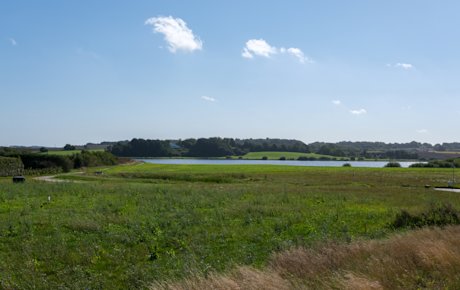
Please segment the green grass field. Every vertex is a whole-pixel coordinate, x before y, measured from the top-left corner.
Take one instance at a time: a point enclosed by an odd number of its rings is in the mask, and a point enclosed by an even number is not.
[[[309,153],[287,152],[274,152],[268,151],[266,152],[250,152],[241,157],[244,159],[262,159],[265,155],[268,159],[273,160],[277,160],[281,157],[285,157],[287,159],[293,159],[295,160],[300,157],[315,158],[317,159],[324,158],[334,159],[335,158],[338,160],[346,159],[344,158],[327,155],[323,155],[314,153]]]
[[[222,272],[239,265],[264,267],[271,254],[299,245],[308,246],[330,240],[345,242],[361,239],[383,238],[394,231],[388,225],[402,208],[413,212],[422,211],[432,204],[449,203],[460,209],[460,197],[458,193],[442,192],[426,189],[425,185],[445,184],[451,178],[451,169],[381,168],[332,168],[242,165],[170,165],[136,164],[93,169],[87,172],[62,175],[63,179],[79,182],[49,183],[29,180],[24,184],[12,184],[9,179],[0,179],[0,289],[48,288],[97,289],[144,288],[154,281],[174,280],[198,273]],[[103,171],[104,175],[95,175],[94,171]]]

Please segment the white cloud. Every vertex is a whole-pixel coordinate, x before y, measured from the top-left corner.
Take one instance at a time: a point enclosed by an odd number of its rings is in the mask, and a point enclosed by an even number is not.
[[[11,45],[16,46],[17,45],[17,41],[13,38],[10,38],[9,40],[11,44]]]
[[[306,57],[302,50],[298,48],[286,48],[282,47],[278,49],[276,46],[272,46],[263,39],[251,39],[246,42],[245,48],[244,46],[242,53],[242,57],[250,59],[254,58],[255,56],[259,56],[269,58],[273,55],[280,53],[281,54],[288,54],[294,56],[302,63],[310,62],[314,62],[307,57]]]
[[[201,96],[201,100],[202,99],[209,102],[216,102],[217,100],[215,98],[207,96]]]
[[[405,70],[410,70],[415,68],[414,65],[407,63],[397,63],[395,64],[386,64],[387,67],[399,68]]]
[[[181,50],[187,52],[192,52],[196,50],[201,50],[203,45],[201,40],[193,34],[192,30],[188,28],[186,22],[179,18],[174,18],[171,16],[166,17],[156,17],[150,18],[145,21],[145,24],[154,26],[154,32],[163,34],[165,39],[169,46],[168,48],[173,54]]]
[[[304,53],[298,48],[289,48],[285,51],[290,54],[294,56],[299,59],[300,62],[303,63],[308,62],[312,62],[309,58],[305,57]]]
[[[360,109],[356,110],[350,110],[350,113],[356,115],[368,114],[366,113],[368,112],[364,109]]]
[[[332,103],[337,106],[341,105],[342,104],[340,100],[333,100]]]
[[[428,130],[426,129],[420,129],[415,131],[420,134],[424,134],[428,133]]]
[[[242,53],[242,57],[246,58],[251,59],[254,57],[252,53],[246,48],[244,48]]]
[[[268,58],[272,55],[277,53],[277,51],[276,47],[273,47],[268,44],[265,40],[261,39],[251,39],[247,41],[242,53],[242,56],[246,58],[252,58],[255,56],[254,55]]]

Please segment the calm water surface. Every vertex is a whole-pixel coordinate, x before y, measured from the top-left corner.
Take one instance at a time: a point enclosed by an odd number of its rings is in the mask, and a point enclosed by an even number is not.
[[[287,160],[283,161],[279,160],[232,160],[198,159],[136,159],[136,160],[148,163],[159,164],[197,164],[220,165],[277,165],[300,166],[332,167],[341,167],[343,164],[348,163],[352,165],[352,167],[358,167],[381,168],[385,166],[389,161],[301,161]],[[412,164],[418,162],[407,162],[399,162],[401,166],[407,168]]]

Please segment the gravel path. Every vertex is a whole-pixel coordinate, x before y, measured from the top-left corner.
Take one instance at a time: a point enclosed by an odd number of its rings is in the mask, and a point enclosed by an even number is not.
[[[460,189],[448,188],[434,188],[435,190],[442,191],[452,192],[456,192],[460,193]]]
[[[59,179],[54,178],[57,176],[41,176],[33,178],[36,180],[48,182],[54,182],[58,183],[63,182],[68,182],[70,181]]]

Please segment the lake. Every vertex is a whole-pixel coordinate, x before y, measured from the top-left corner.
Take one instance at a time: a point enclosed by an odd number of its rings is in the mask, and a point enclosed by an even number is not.
[[[206,165],[277,165],[300,166],[325,167],[341,167],[343,164],[348,163],[353,167],[383,168],[389,161],[316,161],[276,160],[255,160],[233,159],[166,159],[136,159],[134,160],[157,164],[185,164],[190,165],[195,164]],[[406,168],[413,164],[419,162],[410,162],[405,161],[399,162],[401,166]]]

